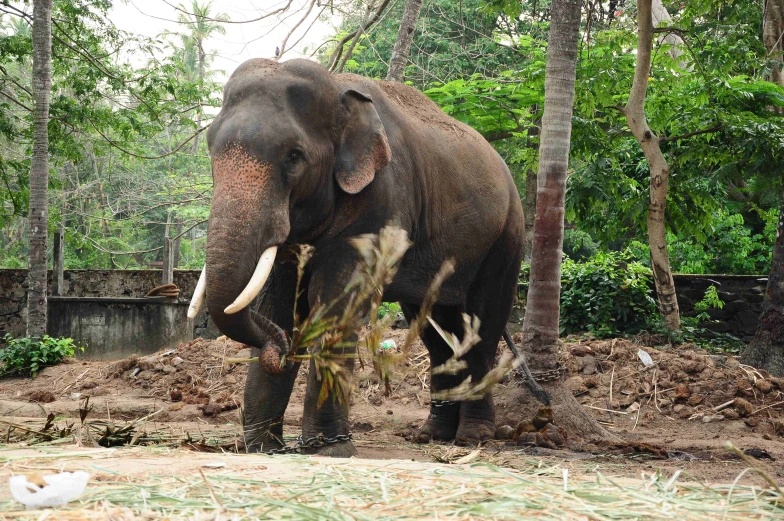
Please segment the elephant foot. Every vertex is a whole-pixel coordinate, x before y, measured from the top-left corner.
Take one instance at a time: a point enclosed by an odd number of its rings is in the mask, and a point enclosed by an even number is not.
[[[350,440],[338,443],[332,444],[317,448],[307,449],[303,449],[302,453],[305,454],[317,455],[330,457],[343,458],[349,458],[358,454],[358,453],[354,445]]]
[[[475,420],[463,419],[460,423],[459,427],[455,436],[455,444],[459,446],[476,446],[486,441],[494,439],[496,429],[494,422],[487,420]]]
[[[267,428],[259,428],[247,427],[244,431],[245,446],[246,453],[261,453],[276,449],[283,447],[282,439],[283,439],[282,427],[279,424],[271,430]]]
[[[454,439],[458,428],[460,404],[457,402],[444,402],[432,401],[429,417],[418,433],[416,442],[421,443],[428,443],[433,440],[450,441]]]

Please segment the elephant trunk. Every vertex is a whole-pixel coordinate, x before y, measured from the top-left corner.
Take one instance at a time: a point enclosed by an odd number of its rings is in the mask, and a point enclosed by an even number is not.
[[[277,182],[278,178],[271,164],[259,160],[240,147],[229,147],[221,153],[213,157],[214,192],[209,222],[205,273],[206,277],[206,299],[211,318],[220,331],[230,338],[260,349],[262,365],[268,372],[277,373],[284,369],[281,363],[282,357],[288,354],[289,346],[285,333],[275,324],[249,309],[251,303],[261,290],[272,269],[278,245],[286,242],[290,227],[288,216],[288,195]]]
[[[289,344],[285,332],[277,325],[260,314],[253,311],[247,305],[232,313],[227,312],[226,308],[236,305],[237,295],[241,295],[244,288],[230,282],[229,277],[222,277],[218,274],[230,272],[222,266],[210,263],[208,253],[208,262],[205,268],[207,280],[207,301],[210,312],[210,317],[221,332],[236,341],[261,349],[260,362],[265,371],[271,374],[280,374],[285,369],[286,365],[283,359],[289,352]],[[215,284],[209,281],[216,280]]]
[[[254,270],[252,266],[253,258],[247,253],[254,251],[250,241],[239,237],[228,237],[221,218],[211,219],[208,239],[207,262],[205,268],[206,288],[206,299],[211,319],[222,333],[236,341],[261,349],[260,362],[265,371],[272,374],[279,374],[285,369],[286,365],[283,359],[289,352],[289,344],[285,332],[271,321],[250,309],[250,304],[261,290],[272,269],[277,248],[273,245],[264,250]],[[199,295],[194,295],[194,302]]]

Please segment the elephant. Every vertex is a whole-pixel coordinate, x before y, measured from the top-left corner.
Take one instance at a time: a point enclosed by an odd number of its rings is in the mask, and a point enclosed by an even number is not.
[[[430,316],[445,330],[463,337],[463,313],[480,318],[479,343],[461,358],[468,364],[460,374],[431,374],[432,393],[452,388],[469,376],[477,383],[493,368],[497,347],[512,309],[524,247],[524,220],[520,198],[506,163],[477,131],[450,117],[418,90],[400,83],[374,80],[347,73],[333,74],[319,64],[302,58],[283,62],[253,58],[241,64],[225,84],[222,107],[207,132],[214,187],[208,227],[206,263],[191,305],[194,309],[205,299],[210,317],[223,335],[250,346],[261,362],[249,367],[244,396],[244,432],[247,451],[269,451],[281,447],[283,419],[299,368],[298,363],[276,369],[265,361],[278,360],[289,350],[287,337],[292,331],[298,268],[291,255],[292,245],[308,244],[316,248],[301,282],[302,296],[295,302],[302,317],[318,302],[330,302],[341,296],[359,259],[350,239],[363,234],[375,234],[390,221],[405,230],[411,243],[391,284],[384,290],[384,301],[399,302],[407,320],[415,318],[432,279],[446,260],[454,259],[455,273],[444,282]],[[474,445],[495,436],[494,408],[491,393],[481,399],[461,402],[431,400],[429,415],[418,434],[418,441],[443,440]],[[301,436],[306,439],[317,435],[340,440],[312,452],[346,458],[357,453],[349,437],[348,411],[331,396],[318,408],[321,383],[311,362],[305,397]],[[431,325],[420,334],[434,368],[449,359],[453,351]]]

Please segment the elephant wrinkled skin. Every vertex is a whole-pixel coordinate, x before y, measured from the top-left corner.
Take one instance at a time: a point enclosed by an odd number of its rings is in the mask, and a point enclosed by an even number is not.
[[[449,389],[470,375],[477,382],[492,368],[497,345],[510,312],[523,250],[524,225],[521,203],[509,171],[495,150],[474,130],[449,117],[417,90],[398,83],[370,80],[351,74],[332,75],[318,64],[303,59],[281,63],[257,58],[241,65],[225,85],[222,109],[207,132],[215,186],[209,225],[206,269],[206,300],[212,320],[226,336],[249,345],[267,364],[251,364],[245,391],[245,432],[248,451],[279,448],[283,418],[299,365],[269,368],[288,350],[287,337],[292,328],[296,269],[288,246],[307,242],[316,248],[305,275],[299,313],[303,317],[315,302],[328,302],[340,296],[359,258],[348,240],[360,234],[376,233],[389,222],[404,228],[412,243],[383,299],[400,302],[407,319],[414,316],[435,273],[448,258],[456,259],[456,272],[443,286],[432,316],[445,330],[462,335],[462,313],[479,316],[481,342],[463,357],[469,366],[463,374],[431,376],[433,390]],[[419,434],[422,441],[434,439],[474,443],[493,437],[495,420],[491,395],[479,401],[431,404],[430,416]],[[302,432],[304,438],[322,434],[329,437],[349,432],[347,412],[332,399],[316,408],[321,383],[311,369],[305,399]],[[232,314],[230,306],[247,285],[262,254],[277,246],[277,258],[256,302]],[[452,352],[431,326],[421,335],[435,367],[444,362]],[[350,441],[321,448],[320,453],[345,457],[356,453]]]

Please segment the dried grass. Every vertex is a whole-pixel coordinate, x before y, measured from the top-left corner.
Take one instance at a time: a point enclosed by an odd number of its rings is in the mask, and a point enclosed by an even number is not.
[[[166,469],[142,475],[126,475],[107,469],[89,483],[86,493],[67,508],[51,511],[20,511],[20,505],[9,499],[0,500],[0,519],[117,519],[121,520],[204,519],[365,519],[375,521],[407,519],[568,519],[624,520],[629,519],[729,520],[771,519],[784,517],[784,498],[772,489],[737,484],[711,485],[684,480],[679,471],[671,476],[655,474],[644,480],[615,479],[598,472],[581,474],[560,465],[548,466],[530,457],[520,469],[505,469],[484,461],[483,452],[443,447],[440,459],[450,464],[403,461],[337,460],[301,456],[243,457],[244,468],[231,468],[240,458],[224,456],[231,464],[224,469],[201,470],[204,461],[192,462],[190,472],[171,472]],[[27,469],[34,465],[67,466],[69,461],[117,457],[116,451],[51,452],[26,460]],[[156,449],[122,449],[134,458],[170,456],[174,463],[183,459]],[[19,462],[0,451],[0,464],[9,467]]]

